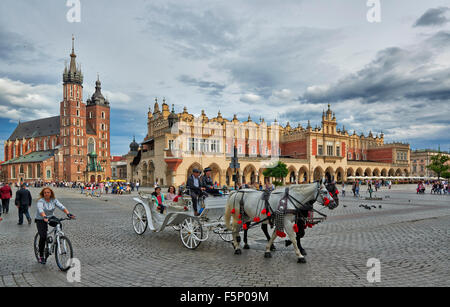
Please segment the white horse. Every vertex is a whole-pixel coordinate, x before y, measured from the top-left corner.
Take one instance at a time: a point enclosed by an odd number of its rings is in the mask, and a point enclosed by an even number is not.
[[[265,209],[264,201],[261,200],[263,192],[249,189],[234,191],[229,196],[225,210],[225,222],[228,229],[232,231],[235,254],[241,254],[240,244],[237,240],[238,233],[243,225],[248,221],[257,222],[262,221],[276,212],[280,204],[284,205],[286,210],[283,221],[284,229],[293,245],[296,254],[298,258],[298,263],[305,263],[306,261],[299,249],[296,240],[296,233],[299,227],[295,224],[298,211],[305,210],[305,206],[309,205],[312,210],[312,203],[318,202],[332,210],[337,206],[332,196],[328,191],[324,184],[324,180],[312,184],[300,185],[293,185],[286,189],[278,189],[272,192],[269,200],[270,208],[268,213]],[[271,257],[271,247],[277,236],[286,237],[285,233],[279,230],[275,229],[266,247],[265,255],[266,259]],[[240,212],[241,203],[243,203],[244,212]],[[231,217],[233,217],[233,222],[231,226]],[[243,215],[247,220],[242,220]],[[267,219],[264,223],[268,223]]]

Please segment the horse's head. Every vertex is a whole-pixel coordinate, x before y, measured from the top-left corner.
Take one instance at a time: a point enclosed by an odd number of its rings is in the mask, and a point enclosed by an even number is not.
[[[318,181],[319,189],[319,194],[317,198],[317,201],[324,206],[328,207],[331,210],[335,209],[339,204],[338,191],[336,187],[336,183],[328,182],[324,179],[319,182]]]

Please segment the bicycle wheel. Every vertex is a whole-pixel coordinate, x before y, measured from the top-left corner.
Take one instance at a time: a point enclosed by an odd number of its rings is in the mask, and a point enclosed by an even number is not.
[[[56,246],[55,255],[56,262],[60,270],[64,272],[70,269],[71,265],[71,261],[73,257],[73,252],[72,245],[70,241],[67,237],[63,236],[62,235],[59,239],[59,243],[55,242]]]
[[[39,249],[39,237],[40,239],[38,232],[35,236],[34,241],[34,251],[36,259],[39,263],[40,260]]]

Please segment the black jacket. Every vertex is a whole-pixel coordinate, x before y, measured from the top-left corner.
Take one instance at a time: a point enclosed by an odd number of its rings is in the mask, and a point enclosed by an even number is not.
[[[30,191],[26,189],[22,188],[16,192],[15,205],[17,206],[24,207],[31,206],[32,202],[32,197]]]
[[[199,185],[199,187],[195,187],[194,182],[194,176],[192,175],[188,177],[187,183],[186,185],[189,190],[197,195],[199,195],[202,193],[201,188],[202,186],[203,188],[201,177],[198,177]]]

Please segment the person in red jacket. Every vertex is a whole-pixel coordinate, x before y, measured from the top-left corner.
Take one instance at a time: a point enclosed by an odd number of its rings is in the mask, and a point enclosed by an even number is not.
[[[10,200],[12,197],[12,191],[8,184],[6,182],[0,189],[0,196],[2,203],[2,208],[0,208],[4,215],[9,213],[9,204]]]

